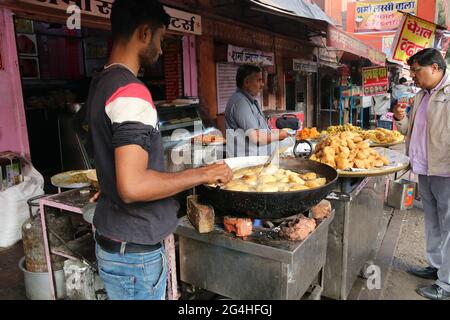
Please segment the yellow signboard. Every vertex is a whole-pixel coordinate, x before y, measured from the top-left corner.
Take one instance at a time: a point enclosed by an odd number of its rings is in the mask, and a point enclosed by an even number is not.
[[[385,31],[396,30],[399,26],[402,19],[402,13],[398,12],[399,10],[408,13],[417,14],[417,0],[389,0],[387,1],[364,1],[356,2],[356,12],[355,17],[356,23],[355,28],[355,32]]]
[[[436,30],[436,25],[433,23],[416,17],[411,15],[405,15],[402,26],[394,42],[394,50],[392,60],[406,64],[408,59],[416,53],[426,48],[429,48],[434,46]]]

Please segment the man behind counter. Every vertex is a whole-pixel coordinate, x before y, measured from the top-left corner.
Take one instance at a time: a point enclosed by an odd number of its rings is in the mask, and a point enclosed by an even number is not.
[[[114,43],[108,66],[92,81],[88,101],[88,121],[90,126],[101,193],[96,209],[94,220],[97,258],[100,273],[110,300],[163,300],[165,296],[168,263],[162,241],[176,230],[177,222],[177,205],[170,197],[200,184],[220,182],[227,183],[232,179],[232,172],[226,164],[219,164],[178,173],[166,173],[163,153],[161,133],[159,129],[157,112],[149,89],[136,77],[142,65],[153,65],[162,54],[161,43],[171,18],[157,0],[116,0],[113,5],[111,17],[112,34]]]
[[[227,146],[228,156],[267,155],[271,149],[270,145],[276,142],[284,140],[288,137],[288,133],[283,130],[271,130],[256,98],[264,88],[264,83],[262,69],[255,65],[246,64],[239,67],[236,78],[236,82],[238,89],[228,102],[225,114],[225,123],[227,131]]]

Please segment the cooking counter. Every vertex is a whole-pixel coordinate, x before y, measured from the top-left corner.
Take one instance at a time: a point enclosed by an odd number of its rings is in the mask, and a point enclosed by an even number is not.
[[[339,178],[337,188],[328,198],[336,212],[334,221],[330,225],[328,240],[327,259],[324,270],[325,275],[323,296],[334,299],[347,299],[355,282],[365,265],[373,259],[377,252],[377,239],[387,226],[384,222],[384,202],[385,188],[387,176],[356,178]]]
[[[280,239],[271,231],[265,231],[261,229],[255,229],[254,234],[245,240],[237,238],[217,225],[213,232],[206,234],[201,234],[196,231],[186,217],[180,219],[176,233],[179,237],[180,267],[181,281],[233,299],[264,300],[300,300],[316,279],[321,279],[320,275],[326,259],[328,229],[330,224],[333,220],[334,214],[329,218],[320,223],[315,231],[304,241],[289,241]],[[319,297],[323,283],[319,283]]]

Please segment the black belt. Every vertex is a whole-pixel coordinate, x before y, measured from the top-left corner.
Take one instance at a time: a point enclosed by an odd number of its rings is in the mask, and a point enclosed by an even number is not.
[[[98,245],[104,250],[110,253],[123,253],[121,254],[130,253],[141,253],[152,252],[158,250],[162,247],[162,244],[160,243],[153,245],[145,245],[126,242],[120,242],[112,240],[103,236],[96,232],[95,235],[95,239]]]

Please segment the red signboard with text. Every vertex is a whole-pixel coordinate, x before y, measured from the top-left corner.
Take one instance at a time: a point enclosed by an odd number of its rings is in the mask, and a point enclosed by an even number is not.
[[[388,69],[384,67],[371,67],[362,69],[363,81],[363,94],[366,96],[370,96],[387,93],[389,85]]]

